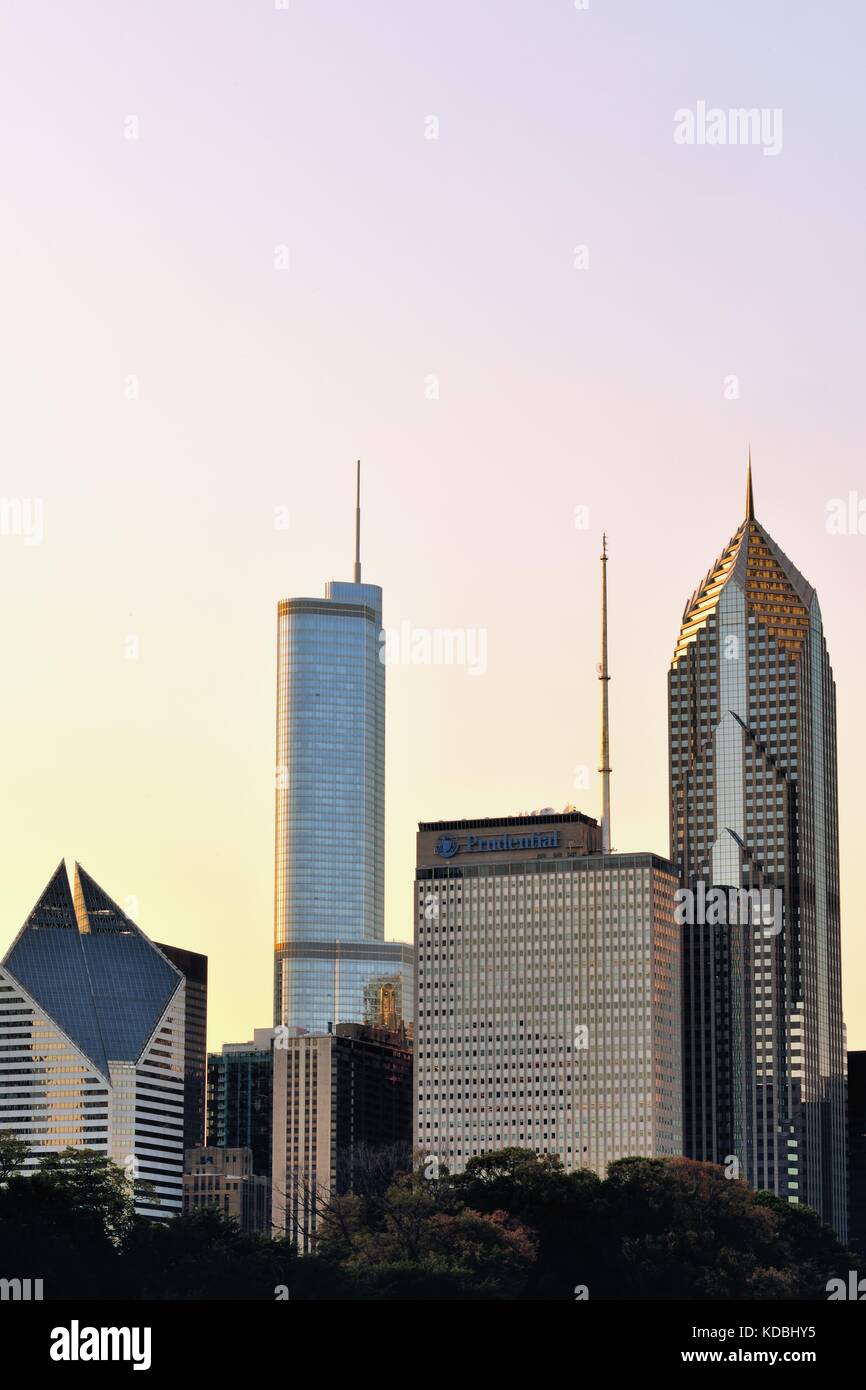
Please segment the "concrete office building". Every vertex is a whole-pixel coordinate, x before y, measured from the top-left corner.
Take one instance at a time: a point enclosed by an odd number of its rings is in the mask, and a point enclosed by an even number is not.
[[[665,860],[651,853],[601,854],[602,827],[588,816],[572,811],[419,825],[415,897],[417,983],[416,1002],[415,1145],[457,1172],[475,1155],[516,1145],[559,1156],[567,1170],[587,1167],[603,1175],[611,1160],[630,1155],[661,1156],[681,1153],[680,1010],[680,941],[674,919],[675,869]]]
[[[252,1150],[245,1148],[215,1148],[198,1146],[186,1151],[183,1184],[184,1214],[202,1210],[214,1210],[236,1222],[243,1233],[270,1234],[271,1226],[270,1184],[267,1177],[254,1172]]]

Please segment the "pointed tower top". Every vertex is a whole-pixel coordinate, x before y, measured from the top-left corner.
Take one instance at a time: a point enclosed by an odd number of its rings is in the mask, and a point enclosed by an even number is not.
[[[360,460],[357,460],[356,483],[356,505],[355,528],[355,550],[354,583],[361,584],[360,539]]]
[[[746,509],[746,519],[753,520],[755,515],[754,506],[752,476],[751,451],[749,446],[747,474]]]

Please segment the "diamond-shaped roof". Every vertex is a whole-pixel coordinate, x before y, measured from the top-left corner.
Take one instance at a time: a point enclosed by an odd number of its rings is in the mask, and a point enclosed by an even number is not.
[[[62,861],[5,957],[3,964],[71,1040],[107,1077],[109,1061],[137,1061],[179,983],[181,974],[79,865],[75,866],[73,896]]]

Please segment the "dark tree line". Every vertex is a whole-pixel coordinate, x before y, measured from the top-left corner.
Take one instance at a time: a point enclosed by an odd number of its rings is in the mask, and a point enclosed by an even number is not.
[[[557,1159],[516,1148],[471,1159],[462,1175],[426,1177],[423,1167],[391,1177],[369,1157],[364,1167],[368,1177],[356,1194],[320,1197],[317,1253],[301,1256],[292,1241],[245,1234],[214,1210],[157,1223],[136,1216],[130,1186],[122,1170],[92,1150],[73,1149],[45,1158],[32,1176],[19,1174],[27,1146],[0,1137],[0,1278],[42,1278],[45,1299],[263,1300],[385,1299],[827,1299],[827,1281],[864,1268],[814,1213],[725,1178],[721,1167],[684,1160],[626,1159],[612,1164],[605,1181],[586,1171],[566,1173]]]

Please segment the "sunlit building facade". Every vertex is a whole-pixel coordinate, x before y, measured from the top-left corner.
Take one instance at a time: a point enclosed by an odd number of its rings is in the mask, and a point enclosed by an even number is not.
[[[42,1157],[69,1147],[87,1147],[105,1155],[124,1168],[134,1187],[138,1213],[162,1219],[181,1211],[183,1170],[185,978],[79,865],[75,865],[73,890],[61,863],[0,965],[0,1131],[13,1131],[30,1146],[24,1172],[32,1172]]]
[[[754,1186],[814,1208],[844,1239],[847,1219],[845,1064],[841,987],[835,689],[816,593],[755,517],[750,468],[745,519],[686,606],[668,679],[669,711],[671,859],[694,897],[709,886],[759,890],[777,906],[761,920],[710,922],[708,916],[682,928],[684,968],[684,1138],[688,1156],[726,1164]]]
[[[600,854],[601,827],[579,812],[427,824],[419,827],[416,889],[415,1147],[457,1173],[476,1155],[514,1146],[559,1156],[567,1171],[587,1167],[603,1176],[610,1162],[630,1155],[667,1156],[682,1153],[680,1067],[680,939],[674,920],[675,870],[665,859],[650,853]]]

